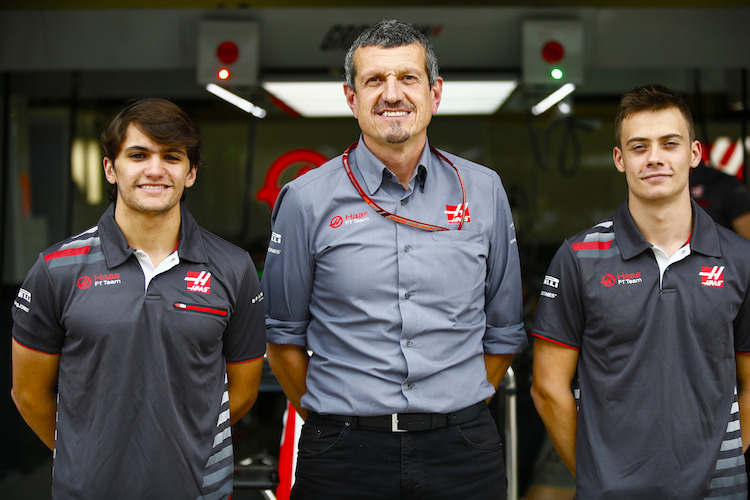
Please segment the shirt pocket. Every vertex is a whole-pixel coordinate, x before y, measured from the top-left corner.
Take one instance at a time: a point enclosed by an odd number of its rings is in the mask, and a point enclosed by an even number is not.
[[[448,230],[450,231],[438,231],[430,232],[429,234],[437,246],[451,246],[461,244],[479,245],[480,247],[485,248],[487,239],[484,233],[480,233],[468,231]]]
[[[488,243],[485,234],[465,231],[444,231],[431,233],[428,243],[430,252],[422,262],[425,267],[425,272],[420,274],[425,280],[429,289],[434,295],[433,300],[440,302],[441,306],[450,310],[449,315],[461,323],[474,321],[478,318],[474,315],[483,309],[485,284],[487,272]]]
[[[169,313],[164,316],[160,330],[166,342],[173,342],[197,347],[201,352],[206,353],[221,349],[223,334],[229,324],[231,312],[226,308],[226,304],[216,304],[181,301],[174,301]]]

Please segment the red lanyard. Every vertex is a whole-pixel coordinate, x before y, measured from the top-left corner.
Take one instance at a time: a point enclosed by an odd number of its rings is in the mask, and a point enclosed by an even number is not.
[[[399,223],[427,231],[447,231],[451,228],[433,225],[413,220],[391,213],[377,205],[364,191],[356,179],[350,167],[348,159],[349,153],[358,146],[358,141],[352,144],[343,154],[342,161],[347,174],[353,185],[364,201],[374,210],[380,215]],[[466,193],[464,184],[458,170],[452,162],[431,145],[430,146],[431,150],[454,169],[458,177],[462,193],[461,218],[457,230],[461,229],[464,223],[467,208],[466,201]]]

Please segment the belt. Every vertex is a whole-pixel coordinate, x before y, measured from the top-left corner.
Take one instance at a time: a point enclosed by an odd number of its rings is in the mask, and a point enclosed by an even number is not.
[[[408,432],[432,430],[469,422],[477,418],[483,409],[487,407],[485,402],[481,401],[466,408],[449,413],[395,413],[390,415],[361,417],[341,415],[321,414],[310,411],[307,420],[314,419],[331,420],[344,423],[349,426],[359,427],[360,426],[381,429],[391,432]]]

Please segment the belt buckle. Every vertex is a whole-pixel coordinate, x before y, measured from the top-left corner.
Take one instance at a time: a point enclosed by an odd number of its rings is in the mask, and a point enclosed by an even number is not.
[[[408,430],[399,428],[398,425],[399,422],[398,413],[394,413],[392,414],[391,415],[391,432],[397,433],[401,433],[408,432]]]

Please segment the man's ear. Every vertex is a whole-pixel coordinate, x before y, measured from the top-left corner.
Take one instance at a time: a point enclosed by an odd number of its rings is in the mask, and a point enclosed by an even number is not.
[[[613,150],[613,159],[615,166],[622,174],[626,171],[622,162],[622,152],[619,146],[615,146]]]
[[[355,91],[346,83],[344,83],[343,88],[345,95],[347,104],[350,108],[353,114],[355,119],[358,119],[358,111]]]
[[[435,83],[431,89],[432,99],[432,114],[434,115],[437,111],[442,98],[443,85],[443,81],[442,77],[438,77]]]
[[[105,177],[109,183],[114,185],[117,182],[115,169],[114,162],[107,157],[103,157],[103,166]]]
[[[197,167],[191,167],[186,178],[185,184],[185,188],[188,188],[193,186],[197,178]]]
[[[702,143],[698,140],[694,140],[691,147],[691,159],[690,168],[696,168],[702,159],[703,149]]]

